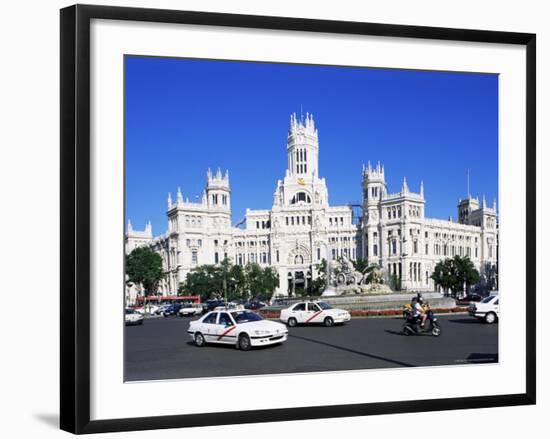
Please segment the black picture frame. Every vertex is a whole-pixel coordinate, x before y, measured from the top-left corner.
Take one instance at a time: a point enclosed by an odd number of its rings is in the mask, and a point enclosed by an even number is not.
[[[396,413],[433,411],[535,404],[536,398],[536,121],[536,34],[352,22],[276,17],[102,6],[77,5],[61,9],[60,31],[61,146],[61,270],[60,399],[60,429],[77,434],[137,430],[312,419],[330,417],[344,417]],[[121,419],[90,420],[90,179],[90,23],[92,19],[120,20],[314,32],[493,43],[521,45],[526,47],[526,213],[526,358],[526,393],[504,395],[293,408],[216,413],[189,414]]]

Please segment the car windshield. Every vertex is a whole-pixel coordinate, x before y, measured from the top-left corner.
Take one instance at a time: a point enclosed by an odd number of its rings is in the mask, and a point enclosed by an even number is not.
[[[495,296],[490,296],[486,297],[486,298],[482,300],[482,303],[486,303],[491,302],[494,298],[495,300]]]
[[[259,315],[253,312],[247,311],[238,311],[230,313],[237,324],[242,323],[253,322],[263,320],[263,318]]]
[[[326,310],[328,309],[332,309],[332,307],[328,304],[324,302],[317,302],[317,304],[321,309]]]

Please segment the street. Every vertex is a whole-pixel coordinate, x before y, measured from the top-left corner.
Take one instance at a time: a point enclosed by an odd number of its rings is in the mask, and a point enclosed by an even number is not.
[[[401,332],[403,320],[399,318],[355,318],[345,325],[327,328],[320,326],[301,326],[289,329],[289,339],[283,344],[244,352],[227,345],[209,345],[203,348],[196,347],[187,333],[188,323],[195,318],[183,318],[175,317],[146,319],[143,325],[125,327],[125,381],[288,373],[379,368],[488,363],[498,361],[498,324],[488,325],[466,315],[438,316],[442,331],[440,338],[427,335],[406,337]]]

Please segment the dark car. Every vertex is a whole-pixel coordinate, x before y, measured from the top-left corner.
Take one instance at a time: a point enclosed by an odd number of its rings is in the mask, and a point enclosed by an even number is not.
[[[247,309],[254,310],[258,310],[266,306],[267,305],[263,302],[259,301],[252,301],[245,303],[244,306]]]
[[[171,304],[162,311],[162,315],[165,317],[167,317],[171,315],[177,315],[178,312],[182,306],[181,304]]]
[[[481,295],[476,293],[471,293],[461,298],[457,298],[455,301],[456,305],[461,306],[467,306],[472,302],[479,302],[485,297]]]
[[[211,299],[206,301],[205,301],[202,306],[202,313],[204,314],[215,309],[217,307],[221,307],[226,306],[224,300],[215,299]]]

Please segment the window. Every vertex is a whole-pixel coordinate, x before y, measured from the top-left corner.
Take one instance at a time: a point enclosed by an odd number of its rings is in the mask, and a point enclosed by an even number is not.
[[[319,248],[317,248],[317,260],[320,260],[321,258],[321,249]]]
[[[310,203],[311,203],[311,197],[304,192],[298,192],[298,193],[294,195],[291,201],[291,204],[295,204],[299,202]]]
[[[288,227],[289,223],[289,219],[290,218],[286,217],[286,224]]]
[[[392,254],[394,254],[394,256],[397,252],[396,245],[396,240],[394,240],[396,239],[392,240]]]
[[[305,311],[306,307],[306,304],[304,303],[298,303],[298,304],[294,306],[293,311]]]
[[[200,239],[197,241],[198,243],[199,248],[201,245],[202,247],[202,240]]]
[[[214,260],[215,264],[218,264],[219,262],[219,255],[217,251],[214,255]]]
[[[425,254],[428,255],[429,251],[429,244],[426,243],[425,246]]]
[[[416,239],[413,243],[413,251],[415,254],[418,253],[418,242]]]
[[[214,246],[218,246],[218,240],[214,240]]]
[[[373,254],[374,256],[378,256],[378,248],[377,244],[374,244],[373,249]]]
[[[215,324],[218,314],[217,312],[210,313],[212,314],[207,315],[203,321],[203,323],[208,324]]]
[[[279,250],[276,250],[276,261],[278,264],[279,260]]]
[[[220,313],[219,321],[218,324],[221,325],[228,326],[232,326],[233,324],[233,323],[228,313]]]
[[[319,307],[314,303],[308,303],[307,305],[308,311],[311,311],[316,312],[320,311]]]
[[[198,263],[198,257],[197,252],[198,251],[194,250],[192,252],[192,263],[193,265],[197,265]]]

